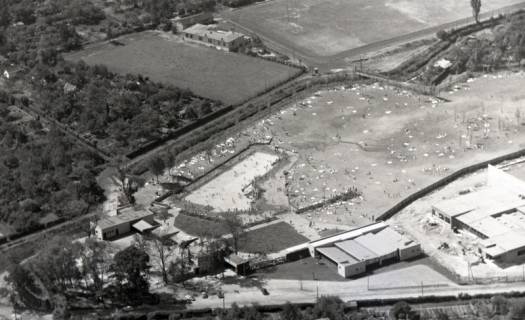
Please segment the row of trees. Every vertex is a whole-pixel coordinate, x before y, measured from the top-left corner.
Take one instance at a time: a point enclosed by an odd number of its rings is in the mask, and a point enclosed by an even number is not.
[[[148,253],[137,245],[133,245],[113,254],[107,243],[89,239],[84,242],[73,242],[68,238],[59,236],[47,241],[39,253],[25,262],[19,261],[16,256],[11,256],[11,265],[7,279],[13,289],[13,297],[17,307],[49,311],[50,310],[60,311],[67,310],[67,306],[82,298],[87,298],[94,306],[98,303],[113,305],[139,304],[145,299],[153,297],[149,294],[149,277],[151,273],[152,262]],[[62,307],[65,300],[66,308]]]
[[[459,39],[442,55],[438,58],[444,58],[452,62],[451,72],[458,74],[467,71],[475,72],[484,71],[491,71],[492,69],[512,63],[520,63],[525,57],[525,17],[521,14],[515,14],[508,17],[503,24],[495,26],[491,31],[492,36],[481,35],[475,38],[471,37],[463,37]],[[443,70],[440,68],[429,66],[421,76],[423,81],[430,84]],[[437,36],[443,40],[450,41],[449,36],[445,31],[440,31]]]

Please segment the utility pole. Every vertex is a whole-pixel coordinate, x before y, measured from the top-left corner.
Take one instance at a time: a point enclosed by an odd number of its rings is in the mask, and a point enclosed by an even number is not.
[[[424,288],[423,281],[421,281],[421,296],[425,295],[424,294]]]

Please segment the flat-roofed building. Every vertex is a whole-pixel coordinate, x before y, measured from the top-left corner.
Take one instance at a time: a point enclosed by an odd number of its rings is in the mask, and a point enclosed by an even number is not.
[[[419,244],[398,233],[383,222],[377,223],[345,232],[329,237],[310,242],[308,245],[311,256],[324,258],[337,265],[338,273],[344,277],[349,277],[361,274],[374,267],[379,266],[387,262],[392,262],[414,258],[422,254],[421,248]],[[294,247],[294,252],[304,252],[306,247],[304,243],[303,245]]]
[[[243,34],[238,32],[221,30],[215,25],[208,25],[196,24],[182,31],[185,40],[193,41],[205,45],[228,51],[236,51],[246,45],[251,40]]]
[[[370,265],[375,264],[379,262],[379,258],[377,254],[373,252],[366,247],[362,245],[356,240],[348,240],[346,241],[340,242],[333,244],[337,247],[346,252],[359,261],[364,261],[366,265]]]
[[[117,215],[104,218],[96,222],[95,233],[96,237],[101,240],[107,240],[127,234],[134,230],[143,233],[155,228],[155,223],[153,219],[154,213],[148,210],[140,209],[137,210],[133,207],[128,207],[117,210]]]
[[[483,189],[453,198],[441,201],[432,206],[432,214],[444,220],[454,229],[464,229],[482,239],[483,250],[487,257],[507,262],[516,262],[525,260],[525,182],[490,165],[488,167],[486,185]]]
[[[327,259],[328,259],[337,265],[337,270],[339,275],[346,278],[361,274],[366,271],[366,262],[357,260],[340,249],[336,247],[325,247],[317,249],[320,254]]]

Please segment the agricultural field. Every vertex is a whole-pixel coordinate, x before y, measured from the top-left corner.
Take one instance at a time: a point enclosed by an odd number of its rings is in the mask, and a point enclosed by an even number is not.
[[[428,0],[354,0],[350,1],[332,0],[274,0],[251,6],[225,14],[227,18],[255,32],[280,44],[310,56],[321,57],[333,56],[348,50],[372,43],[382,41],[471,16],[470,1],[460,1],[448,0],[439,2]],[[489,12],[503,7],[520,3],[520,0],[497,0],[489,2],[483,2],[482,12]]]
[[[181,38],[170,33],[165,33],[157,31],[148,31],[119,37],[115,43],[107,42],[99,43],[77,52],[68,54],[66,59],[77,61],[82,60],[91,65],[104,64],[113,72],[124,74],[140,74],[154,81],[169,84],[182,89],[188,89],[197,95],[230,104],[239,103],[297,74],[300,70],[280,64],[239,54],[225,52],[191,43],[184,42]]]

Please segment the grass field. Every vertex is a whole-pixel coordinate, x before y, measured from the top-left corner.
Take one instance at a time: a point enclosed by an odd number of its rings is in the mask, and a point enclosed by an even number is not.
[[[239,103],[255,95],[276,84],[286,80],[299,72],[300,70],[268,61],[239,54],[230,53],[182,41],[180,38],[171,34],[153,31],[148,31],[139,33],[127,35],[118,39],[123,45],[114,45],[108,42],[99,43],[78,52],[68,54],[66,59],[77,61],[82,60],[89,64],[104,64],[112,71],[124,74],[141,74],[155,81],[169,84],[181,88],[186,88],[198,95],[231,104]]]
[[[330,56],[367,44],[392,38],[471,16],[470,1],[445,0],[441,1],[421,0],[273,0],[258,5],[250,6],[233,12],[226,15],[232,20],[258,33],[286,46],[311,55],[320,56]],[[489,2],[483,2],[482,12],[486,12],[506,6],[522,2],[518,0],[496,0]]]
[[[295,229],[285,222],[278,222],[260,228],[248,231],[241,236],[239,243],[239,251],[251,253],[260,253],[264,254],[268,253],[277,252],[296,245],[309,241],[309,239],[298,233]],[[211,235],[220,236],[225,235],[229,233],[226,227],[221,223],[181,214],[180,214],[175,218],[174,225],[181,230],[190,235],[198,237],[206,237]]]
[[[239,250],[243,252],[256,253],[267,253],[278,252],[287,248],[309,241],[309,239],[299,234],[295,229],[285,222],[279,222],[264,227],[247,232],[241,238],[239,242]]]
[[[188,234],[199,237],[212,235],[219,236],[229,233],[226,228],[223,224],[213,221],[187,215],[179,214],[175,219],[174,223],[175,227],[176,227]]]

